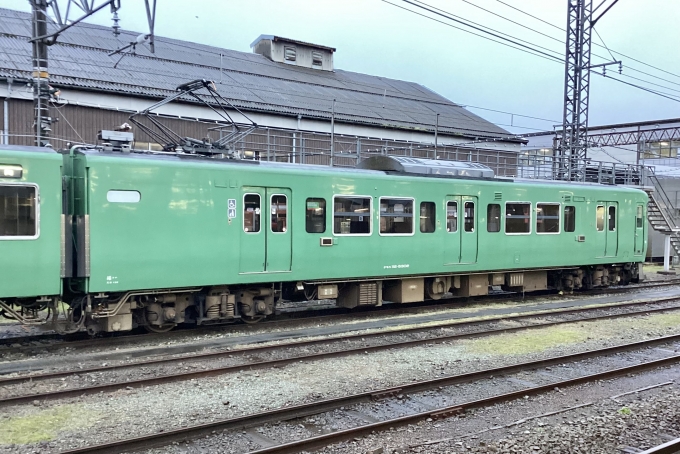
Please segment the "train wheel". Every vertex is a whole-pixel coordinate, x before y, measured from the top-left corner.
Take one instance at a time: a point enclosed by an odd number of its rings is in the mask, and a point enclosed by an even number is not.
[[[149,324],[145,325],[145,329],[150,332],[153,333],[163,333],[168,332],[175,328],[176,324],[172,323],[174,324],[160,325],[162,326],[151,325]]]
[[[248,324],[255,324],[259,322],[265,318],[265,316],[244,316],[240,319],[244,322]]]

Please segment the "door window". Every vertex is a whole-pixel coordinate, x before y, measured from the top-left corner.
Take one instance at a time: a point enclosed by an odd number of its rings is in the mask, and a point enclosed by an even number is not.
[[[464,224],[464,228],[466,232],[473,232],[475,223],[475,206],[474,202],[465,202],[464,205],[465,213]]]
[[[284,195],[271,195],[271,205],[270,209],[271,215],[271,231],[275,233],[285,233],[287,230],[287,197]]]
[[[604,231],[604,224],[605,210],[604,206],[597,206],[596,211],[596,227],[597,231]]]
[[[260,231],[260,217],[261,215],[260,194],[244,194],[244,205],[243,228],[246,233],[256,233]]]
[[[643,228],[643,207],[640,205],[637,206],[636,223],[636,227],[639,228]]]
[[[458,227],[457,216],[458,212],[457,211],[457,202],[453,201],[449,201],[446,206],[447,220],[447,231],[452,233],[457,232]]]
[[[36,237],[38,228],[37,223],[38,216],[37,190],[36,186],[7,185],[5,186],[0,186],[0,238]]]
[[[614,206],[609,206],[608,209],[608,230],[611,231],[615,231],[616,227],[616,207]]]
[[[575,206],[565,206],[564,211],[564,228],[565,232],[575,232],[575,215],[576,213]]]

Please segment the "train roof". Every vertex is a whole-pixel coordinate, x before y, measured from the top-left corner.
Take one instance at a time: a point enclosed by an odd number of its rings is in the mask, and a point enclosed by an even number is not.
[[[630,186],[618,185],[608,185],[590,182],[568,182],[557,180],[500,177],[494,176],[491,168],[478,163],[424,159],[420,158],[382,156],[366,158],[364,168],[334,167],[320,165],[240,159],[217,159],[197,155],[160,152],[149,152],[137,151],[129,153],[105,152],[100,149],[88,148],[77,151],[89,157],[94,157],[151,160],[173,163],[184,163],[230,166],[243,166],[270,170],[275,169],[297,172],[311,172],[331,174],[335,173],[370,176],[393,176],[397,175],[406,177],[460,180],[472,180],[503,183],[516,183],[536,185],[554,185],[567,187],[600,188],[616,188],[620,190],[641,190]]]

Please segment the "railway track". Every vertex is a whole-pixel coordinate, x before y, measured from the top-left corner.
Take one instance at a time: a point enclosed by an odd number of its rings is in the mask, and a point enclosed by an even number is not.
[[[109,335],[98,338],[92,338],[85,333],[63,336],[53,332],[20,336],[0,337],[0,354],[8,352],[15,353],[31,352],[36,350],[51,351],[61,348],[77,349],[88,348],[101,344],[112,347],[123,346],[133,342],[161,339],[168,341],[195,333],[208,334],[228,330],[248,328],[243,325],[220,325],[179,329],[165,333],[147,333],[140,330],[134,334]],[[295,309],[278,315],[255,326],[277,327],[302,320],[330,321],[334,319],[350,316],[356,319],[375,316],[406,315],[413,312],[432,308],[443,309],[464,307],[465,304],[477,304],[481,302],[516,298],[519,294],[503,292],[497,294],[467,300],[452,298],[450,302],[432,301],[411,304],[405,307],[401,306],[387,305],[375,308],[368,308],[351,311],[341,308],[332,308],[305,310]],[[605,293],[617,293],[632,292],[637,290],[680,285],[680,279],[669,280],[579,292],[583,296],[593,296]],[[546,293],[538,293],[522,297],[527,301],[546,297]],[[553,291],[549,296],[557,296]],[[11,347],[18,344],[18,347]]]
[[[669,441],[669,442],[660,445],[641,452],[638,454],[675,454],[680,453],[680,438]]]
[[[434,391],[438,393],[448,386],[474,383],[491,378],[496,378],[552,366],[579,363],[589,359],[597,359],[597,365],[605,358],[625,352],[634,352],[637,356],[644,355],[645,349],[660,345],[680,342],[680,335],[672,335],[573,354],[554,357],[483,370],[422,381],[405,383],[397,386],[266,411],[182,428],[63,451],[62,454],[101,453],[117,453],[143,450],[208,436],[226,436],[231,431],[287,422],[301,418],[333,412],[333,417],[337,417],[337,412],[363,405],[397,405],[407,397],[420,393]],[[413,424],[425,419],[434,420],[446,418],[472,409],[490,406],[500,403],[569,387],[627,375],[680,363],[680,355],[671,355],[666,357],[645,360],[629,366],[610,368],[593,373],[499,393],[493,395],[420,411],[411,411],[407,415],[366,423],[361,423],[349,428],[296,440],[254,451],[252,454],[294,453],[307,450],[317,449],[323,446],[395,427]]]
[[[680,310],[680,298],[667,298],[660,300],[624,303],[613,306],[558,310],[504,317],[503,321],[523,322],[521,326],[493,328],[482,328],[500,319],[466,322],[454,321],[433,326],[405,328],[390,332],[357,333],[335,338],[325,338],[290,342],[283,344],[250,347],[193,354],[189,357],[176,357],[154,358],[138,362],[42,373],[0,378],[0,386],[4,386],[5,397],[0,398],[0,405],[20,404],[37,400],[66,398],[75,396],[157,385],[185,380],[204,378],[247,369],[278,367],[301,361],[312,361],[336,357],[440,343],[548,327],[571,323],[629,317],[676,310]],[[317,346],[325,348],[336,345],[337,349],[330,351],[288,355],[284,358],[243,362],[205,369],[166,374],[161,373],[141,379],[116,381],[109,383],[12,396],[10,386],[30,383],[34,387],[37,383],[55,379],[78,376],[78,383],[84,382],[82,375],[103,372],[110,374],[140,367],[185,364],[189,361],[203,361],[229,357],[231,362],[234,356],[245,358],[265,353],[271,353],[286,349]],[[365,344],[367,339],[387,338],[425,333],[425,337],[370,345]],[[443,328],[462,328],[468,331],[451,334],[436,335]],[[560,320],[544,321],[546,316],[573,316],[578,316]],[[674,305],[650,308],[649,305],[657,306],[669,303],[679,303]],[[358,342],[357,346],[348,346],[348,341]]]

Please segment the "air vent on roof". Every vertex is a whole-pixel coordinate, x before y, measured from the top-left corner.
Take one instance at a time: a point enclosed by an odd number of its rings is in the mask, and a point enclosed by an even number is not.
[[[470,162],[450,161],[436,160],[398,156],[374,156],[360,162],[357,166],[358,168],[376,170],[396,172],[410,174],[430,175],[456,177],[493,178],[494,174],[492,169],[484,165]]]
[[[254,53],[260,54],[275,62],[284,63],[297,66],[322,70],[333,71],[333,55],[335,48],[290,39],[271,35],[260,35],[251,45]]]
[[[286,61],[295,62],[296,60],[296,49],[293,47],[284,47],[284,58]]]
[[[320,52],[314,51],[312,53],[312,66],[319,67],[323,66],[323,56]]]

